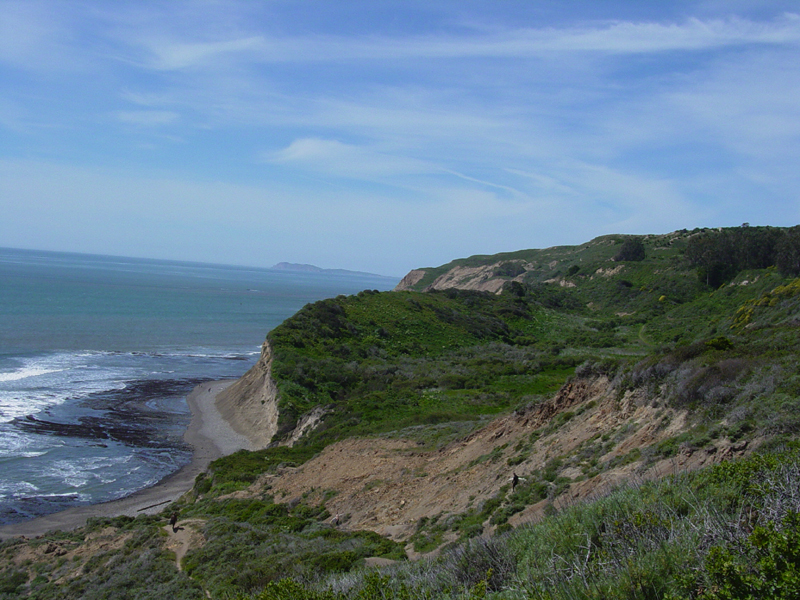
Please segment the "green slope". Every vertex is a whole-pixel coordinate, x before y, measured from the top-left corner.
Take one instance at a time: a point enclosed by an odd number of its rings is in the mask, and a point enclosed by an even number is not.
[[[509,410],[530,403],[555,390],[579,363],[605,361],[630,381],[642,386],[644,374],[674,390],[697,389],[699,395],[715,381],[727,397],[737,396],[748,378],[767,377],[768,370],[790,371],[796,345],[792,319],[797,307],[792,284],[779,293],[771,291],[793,279],[774,267],[740,269],[764,262],[762,246],[772,243],[769,258],[776,258],[776,241],[794,230],[771,228],[737,228],[732,230],[683,232],[643,238],[644,258],[634,261],[616,260],[607,269],[609,257],[618,256],[624,243],[619,236],[607,236],[582,245],[506,255],[568,262],[565,256],[587,265],[563,279],[572,285],[536,282],[508,287],[501,295],[454,289],[430,292],[363,292],[355,296],[334,298],[307,306],[268,335],[274,353],[273,374],[280,391],[280,436],[289,433],[301,416],[319,405],[328,411],[322,427],[312,434],[308,443],[322,444],[351,435],[364,435],[419,424],[466,420]],[[701,247],[709,255],[709,242],[729,244],[731,234],[743,249],[726,268],[730,278],[717,289],[707,286],[703,272],[710,264],[707,259],[687,259]],[[688,392],[673,392],[673,402],[685,406]],[[680,364],[694,383],[676,379]],[[495,256],[464,259],[473,263],[497,261]],[[768,355],[772,367],[759,366]],[[706,345],[717,338],[725,338],[714,345]]]
[[[421,288],[452,266],[499,264],[506,278],[521,280],[498,295],[466,291],[362,293],[310,304],[269,334],[280,406],[280,435],[288,434],[301,416],[318,406],[327,409],[322,424],[296,446],[237,453],[217,461],[195,484],[195,494],[180,505],[182,517],[203,520],[204,547],[188,554],[181,573],[162,544],[159,518],[101,520],[80,531],[0,544],[0,597],[63,598],[141,597],[301,599],[390,598],[797,598],[800,543],[797,440],[800,422],[800,229],[736,228],[640,237],[644,258],[615,260],[631,236],[605,236],[582,245],[473,257],[430,270]],[[617,393],[642,389],[668,406],[688,410],[689,426],[684,432],[639,453],[647,460],[674,456],[683,448],[705,448],[718,439],[760,442],[763,454],[681,477],[630,487],[488,540],[477,538],[454,545],[433,561],[390,567],[388,571],[360,570],[365,556],[402,557],[402,546],[371,533],[336,530],[325,508],[302,499],[293,505],[275,505],[267,487],[258,498],[238,499],[230,494],[246,487],[264,473],[303,463],[329,443],[350,436],[412,430],[432,448],[496,415],[545,400],[573,374],[599,371],[612,376]],[[474,535],[489,521],[501,523],[510,506],[499,496],[454,519]],[[78,549],[102,534],[123,540],[67,561],[47,544]],[[517,508],[552,493],[532,479],[508,496]],[[419,523],[418,540],[439,539],[452,530],[434,519]],[[515,274],[514,262],[526,262],[525,273]]]

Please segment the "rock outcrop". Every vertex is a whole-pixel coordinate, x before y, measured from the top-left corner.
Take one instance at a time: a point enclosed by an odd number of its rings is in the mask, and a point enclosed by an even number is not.
[[[256,448],[264,448],[269,444],[277,431],[278,419],[277,387],[271,376],[272,353],[269,344],[265,342],[258,362],[236,382],[218,395],[216,399],[216,406],[222,416],[237,432],[247,437]]]
[[[496,293],[500,293],[505,285],[512,280],[507,277],[501,277],[496,274],[498,270],[504,264],[500,262],[478,267],[471,267],[457,266],[445,272],[424,288],[424,291],[444,290],[453,288]],[[408,273],[395,288],[394,291],[406,291],[415,290],[417,285],[427,273],[424,269],[416,269]]]
[[[508,280],[495,275],[500,263],[477,267],[455,267],[437,278],[428,288],[434,290],[443,290],[452,288],[499,293]]]
[[[426,273],[425,269],[416,269],[409,272],[397,285],[394,289],[394,291],[407,291],[415,289],[414,286],[419,283]]]

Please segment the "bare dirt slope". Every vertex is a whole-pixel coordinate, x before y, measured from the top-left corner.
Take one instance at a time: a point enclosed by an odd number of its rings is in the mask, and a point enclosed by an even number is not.
[[[524,478],[538,478],[554,458],[559,462],[558,476],[570,481],[552,503],[558,506],[595,494],[632,477],[650,477],[697,468],[745,448],[724,446],[693,452],[686,450],[668,459],[651,461],[645,469],[642,450],[686,429],[686,414],[658,406],[658,401],[646,398],[644,394],[628,392],[621,399],[604,376],[575,380],[567,385],[552,399],[498,419],[461,440],[434,451],[423,451],[415,441],[385,438],[350,439],[334,444],[300,468],[287,468],[274,475],[265,476],[237,496],[257,495],[269,488],[277,501],[288,502],[302,497],[324,503],[331,515],[340,515],[340,526],[347,529],[369,529],[402,541],[412,536],[421,517],[461,513],[497,495],[515,473]],[[512,526],[542,516],[547,500],[511,517]],[[613,465],[598,473],[597,464]]]

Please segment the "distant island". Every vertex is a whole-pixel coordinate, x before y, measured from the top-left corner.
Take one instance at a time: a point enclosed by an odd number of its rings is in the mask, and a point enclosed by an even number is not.
[[[395,277],[382,275],[366,272],[356,271],[341,269],[325,269],[313,265],[284,262],[280,262],[269,269],[272,270],[302,272],[309,272],[331,274],[338,275],[359,276],[378,277],[390,280],[399,280],[401,277]]]

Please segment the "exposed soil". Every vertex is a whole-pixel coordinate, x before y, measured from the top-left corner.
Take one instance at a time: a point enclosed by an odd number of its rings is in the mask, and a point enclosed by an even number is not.
[[[513,473],[524,480],[539,478],[549,461],[559,459],[558,476],[569,480],[561,494],[528,507],[508,520],[512,527],[542,518],[549,504],[557,508],[603,493],[620,484],[691,470],[750,451],[746,443],[732,444],[724,440],[702,449],[681,448],[678,454],[667,459],[646,461],[649,447],[689,429],[685,413],[661,406],[658,398],[649,398],[642,390],[619,395],[604,376],[572,380],[551,399],[494,420],[465,437],[433,451],[414,441],[387,437],[345,440],[330,446],[299,468],[284,468],[276,474],[264,475],[247,490],[236,492],[231,497],[259,497],[267,490],[279,502],[304,501],[324,504],[339,527],[346,530],[371,530],[399,541],[409,541],[422,518],[462,513],[501,493],[510,494]],[[61,579],[76,577],[90,556],[123,546],[130,534],[109,528],[87,535],[83,543],[64,541],[19,545],[7,555],[16,566],[63,558],[76,566]],[[204,544],[201,519],[180,520],[175,531],[166,524],[165,547],[175,553],[177,568],[188,551]],[[208,406],[224,385],[215,384],[198,391]],[[599,471],[592,469],[616,459],[617,465]],[[406,547],[409,558],[419,558],[410,542]],[[456,534],[447,534],[442,542],[454,541]],[[493,528],[486,522],[483,533],[490,534]],[[194,428],[204,427],[204,423],[196,422]]]
[[[552,399],[493,421],[467,437],[435,451],[422,450],[417,442],[387,438],[348,439],[328,447],[318,456],[298,468],[285,468],[276,474],[263,476],[247,490],[233,494],[239,497],[257,496],[269,489],[279,503],[303,498],[307,501],[323,503],[332,515],[339,515],[340,528],[352,530],[369,529],[397,540],[407,540],[415,531],[421,517],[461,513],[495,496],[515,473],[522,478],[536,475],[551,459],[559,457],[564,463],[558,475],[572,480],[563,493],[551,502],[557,508],[605,491],[625,481],[694,469],[745,451],[745,446],[723,443],[712,448],[694,451],[684,448],[679,455],[652,463],[646,468],[641,457],[587,478],[588,464],[579,457],[592,454],[599,463],[626,456],[638,457],[637,451],[674,436],[688,428],[685,413],[659,407],[657,400],[647,399],[643,393],[626,393],[620,400],[605,376],[570,382]],[[513,526],[540,518],[549,501],[545,500],[513,516],[510,521]],[[561,414],[569,411],[558,427],[548,427]]]
[[[177,522],[175,528],[170,525],[163,526],[168,536],[165,545],[167,549],[175,553],[176,559],[176,565],[179,571],[183,571],[181,562],[186,553],[191,549],[202,547],[206,540],[200,531],[205,522],[204,520],[196,519],[188,519]]]

